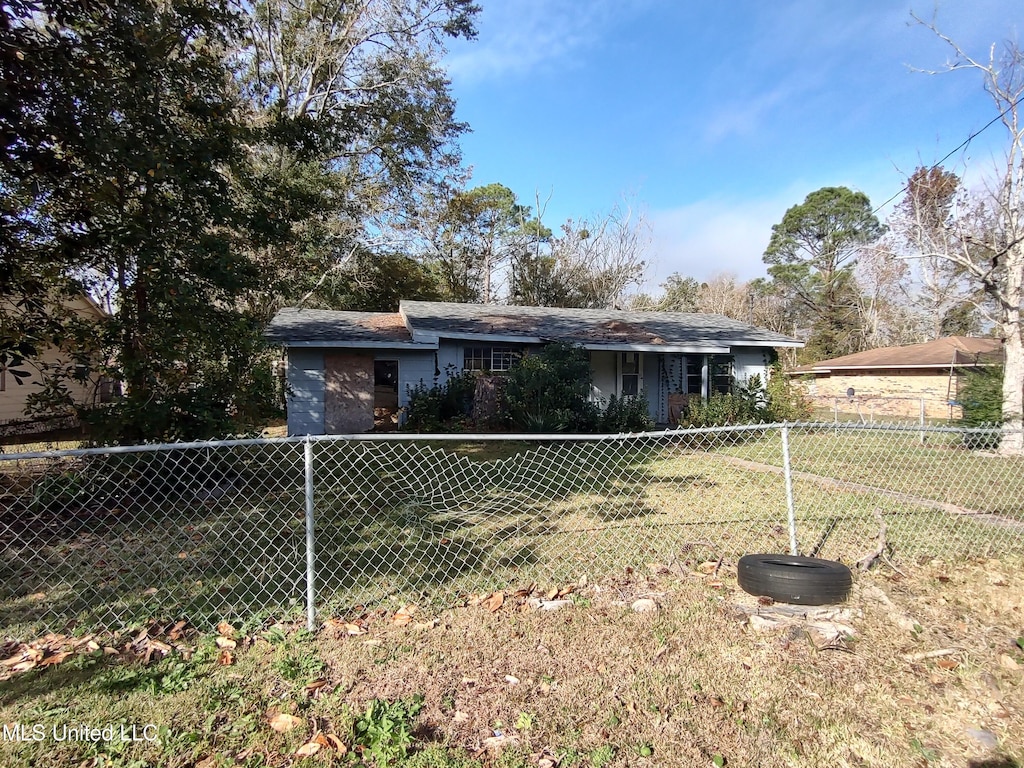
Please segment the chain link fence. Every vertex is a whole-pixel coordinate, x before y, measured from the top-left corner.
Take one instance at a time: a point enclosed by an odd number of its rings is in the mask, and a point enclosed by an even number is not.
[[[999,431],[825,423],[682,430],[620,436],[507,435],[418,436],[403,434],[253,440],[0,455],[0,628],[15,639],[46,630],[117,629],[156,618],[186,618],[197,626],[306,616],[312,628],[323,615],[342,615],[384,600],[450,603],[466,594],[534,583],[545,587],[656,564],[685,566],[755,552],[797,552],[853,562],[877,550],[894,562],[1024,552],[1024,458],[998,455]]]

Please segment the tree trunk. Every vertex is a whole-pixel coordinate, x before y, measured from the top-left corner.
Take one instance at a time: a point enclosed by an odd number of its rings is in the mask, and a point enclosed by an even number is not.
[[[1003,323],[1005,337],[1004,346],[1005,357],[1003,379],[1003,426],[1006,431],[1000,442],[999,453],[1003,455],[1024,455],[1024,345],[1022,341],[1020,323]],[[1019,319],[1019,311],[1013,314]]]
[[[508,379],[502,376],[490,376],[482,375],[477,378],[473,406],[472,418],[475,424],[483,428],[496,426],[500,419],[500,407],[503,393]]]

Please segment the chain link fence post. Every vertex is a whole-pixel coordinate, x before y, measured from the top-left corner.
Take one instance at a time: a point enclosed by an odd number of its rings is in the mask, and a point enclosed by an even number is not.
[[[789,445],[789,430],[788,425],[785,421],[781,427],[781,435],[783,455],[783,465],[786,495],[790,545],[790,554],[795,556],[798,554],[795,516],[793,496],[792,478]]]
[[[307,629],[311,632],[315,630],[316,622],[315,552],[314,499],[313,440],[308,436],[304,439],[305,512],[306,554],[306,591],[307,613]]]

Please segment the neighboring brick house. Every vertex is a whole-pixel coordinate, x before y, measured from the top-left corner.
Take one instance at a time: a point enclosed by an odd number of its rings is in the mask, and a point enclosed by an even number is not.
[[[957,397],[968,369],[1001,364],[1003,357],[1002,343],[999,339],[951,336],[920,344],[876,349],[798,367],[786,373],[803,383],[805,392],[815,407],[882,416],[918,418],[923,401],[925,418],[933,419],[956,419],[962,416]]]

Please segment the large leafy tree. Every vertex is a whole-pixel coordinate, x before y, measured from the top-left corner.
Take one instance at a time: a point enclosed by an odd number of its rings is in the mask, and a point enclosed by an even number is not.
[[[642,284],[646,269],[646,253],[649,242],[649,228],[644,217],[625,206],[616,206],[607,214],[566,221],[556,236],[544,229],[533,248],[523,250],[512,266],[513,300],[526,305],[592,308],[624,308],[627,303],[626,293]]]
[[[634,298],[632,305],[633,309],[652,311],[697,312],[701,294],[702,284],[692,277],[685,277],[679,273],[671,273],[660,286],[661,292],[660,296],[652,297],[643,293]]]
[[[443,37],[471,33],[475,6],[462,0],[430,4],[415,1],[365,0],[332,5],[312,2],[237,4],[212,0],[45,2],[8,3],[0,16],[0,64],[6,88],[0,92],[2,268],[0,272],[0,365],[33,356],[47,343],[64,343],[79,365],[52,373],[46,395],[66,404],[60,378],[70,373],[111,376],[124,384],[124,397],[103,413],[104,439],[124,441],[215,434],[266,415],[269,369],[262,361],[261,325],[283,302],[301,300],[385,308],[394,302],[385,288],[405,287],[424,297],[431,294],[432,272],[393,251],[388,236],[405,217],[415,215],[426,191],[457,170],[459,125],[439,62]],[[83,323],[57,311],[61,298],[82,290],[105,299],[113,314],[99,323]]]
[[[259,297],[263,314],[268,317],[282,304],[345,294],[320,290],[325,285],[351,277],[356,257],[369,252],[393,253],[403,245],[396,238],[408,230],[441,188],[462,175],[457,140],[467,127],[454,119],[455,106],[441,62],[446,38],[474,36],[473,19],[479,8],[468,0],[349,0],[332,3],[314,0],[257,0],[246,18],[246,32],[239,50],[240,77],[249,107],[262,132],[249,148],[250,163],[240,186],[249,191],[253,207],[291,229],[290,236],[252,254],[266,273],[274,275],[274,291]]]
[[[945,335],[953,335],[979,329],[980,308],[985,302],[985,297],[963,267],[940,255],[954,249],[955,236],[946,225],[953,215],[965,216],[972,205],[958,175],[939,166],[917,168],[907,180],[905,196],[896,207],[890,221],[891,230],[885,244],[889,261],[907,273],[914,290],[910,294],[911,306],[918,314],[923,335],[933,339]],[[972,204],[975,210],[970,215],[978,213],[977,204]]]
[[[867,195],[842,187],[825,187],[809,194],[803,202],[788,209],[780,223],[773,226],[771,239],[764,255],[772,281],[801,311],[803,324],[811,330],[804,353],[813,358],[827,358],[858,351],[861,336],[858,327],[858,293],[852,270],[863,247],[876,240],[884,231],[873,211]]]
[[[16,2],[4,4],[0,17],[0,140],[0,365],[7,367],[18,381],[28,375],[24,365],[50,344],[61,343],[65,335],[61,299],[78,290],[57,254],[47,247],[55,234],[50,222],[40,211],[54,179],[71,172],[75,159],[62,152],[52,138],[74,127],[74,117],[62,108],[67,98],[61,83],[70,69],[73,43],[67,36],[37,24],[38,19],[51,19],[62,25],[79,10],[81,4],[59,0],[52,2]]]
[[[21,256],[20,271],[39,281],[42,297],[78,289],[106,297],[113,314],[95,323],[58,323],[78,354],[76,375],[104,375],[122,382],[125,395],[103,413],[97,428],[101,439],[124,441],[212,434],[230,429],[229,411],[242,420],[262,418],[269,406],[269,384],[252,361],[259,351],[257,322],[235,306],[238,295],[259,288],[259,272],[238,246],[250,223],[231,195],[231,168],[239,164],[244,131],[226,57],[239,22],[226,3],[134,0],[127,2],[84,4],[60,13],[40,6],[21,18],[7,14],[7,25],[43,42],[20,52],[27,77],[46,78],[39,91],[26,88],[19,103],[23,112],[13,124],[15,150],[39,142],[3,177],[4,206],[24,248],[4,254],[5,264]],[[31,301],[32,280],[13,279],[3,286],[9,305]],[[59,396],[63,371],[51,371],[50,391]]]

